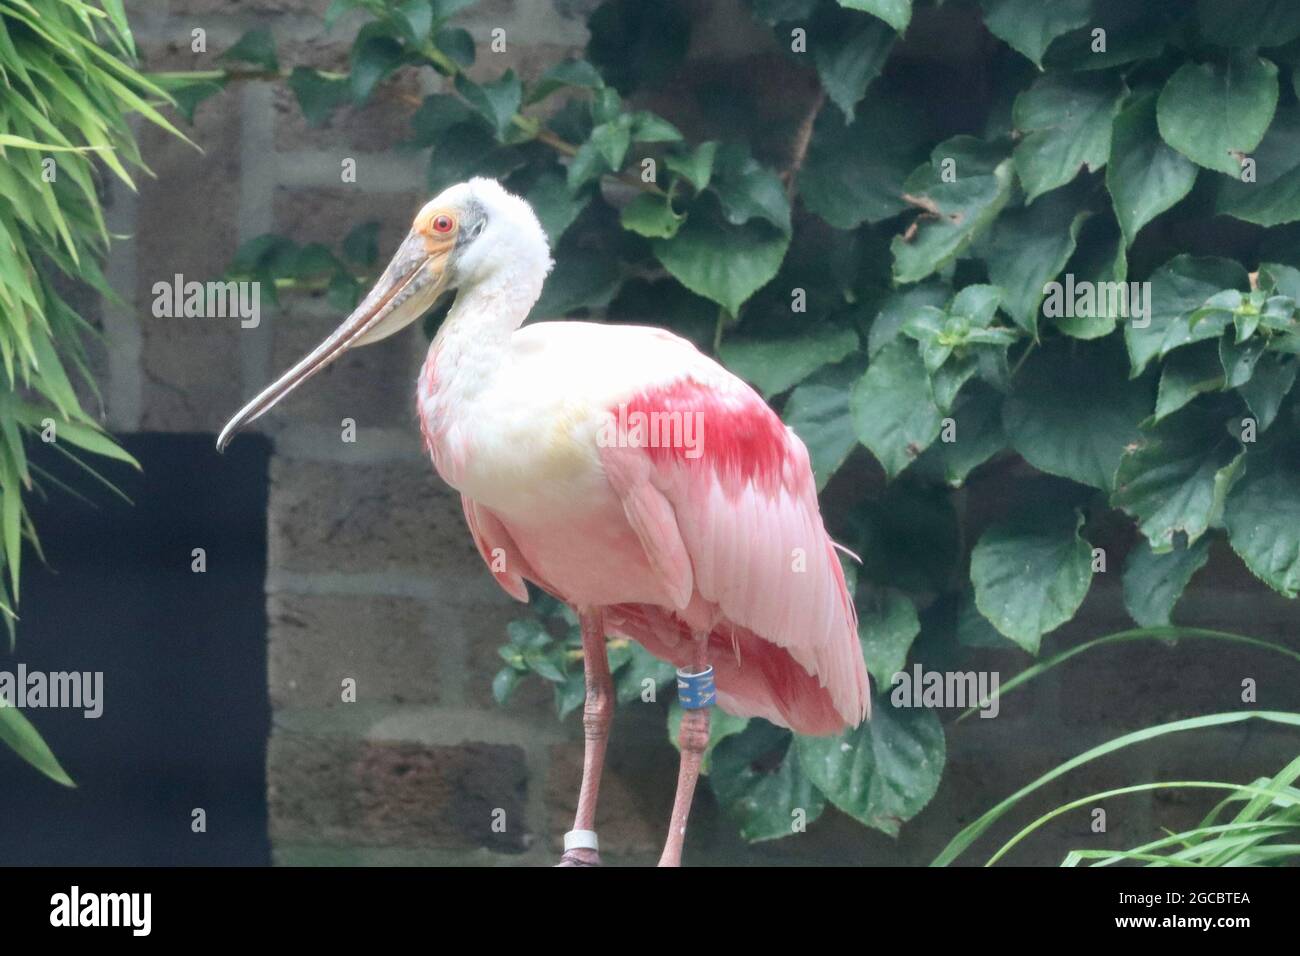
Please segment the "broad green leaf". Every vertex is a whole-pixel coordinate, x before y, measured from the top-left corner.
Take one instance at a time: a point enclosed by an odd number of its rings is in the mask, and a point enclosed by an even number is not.
[[[851,388],[863,372],[859,362],[846,361],[837,365],[826,367],[808,377],[792,391],[782,411],[782,418],[804,443],[807,448],[818,491],[822,490],[858,444],[858,440],[850,409]]]
[[[962,486],[971,471],[1005,448],[1007,441],[1002,424],[1003,395],[981,383],[976,383],[962,390],[948,416],[953,420],[952,441],[945,441],[943,431],[939,440],[931,444],[918,461],[916,467],[922,474],[931,475],[954,488]]]
[[[1196,179],[1197,169],[1193,163],[1167,145],[1160,137],[1156,122],[1156,97],[1146,94],[1131,101],[1114,121],[1110,158],[1106,173],[1106,182],[1127,247],[1131,246],[1141,228],[1161,213],[1173,206],[1189,193]]]
[[[675,684],[675,669],[672,664],[659,660],[634,641],[629,644],[629,658],[626,664],[615,672],[616,693],[619,705],[624,705],[644,699],[651,686],[655,689],[650,700],[659,700],[659,692]]]
[[[751,720],[745,731],[721,742],[713,754],[713,771],[709,778],[711,787],[729,817],[737,823],[742,837],[751,842],[780,838],[796,833],[796,826],[811,823],[819,817],[825,807],[825,798],[802,769],[800,755],[788,731],[781,730],[762,720]],[[773,771],[765,769],[776,755],[783,755]]]
[[[1220,519],[1225,495],[1240,472],[1241,445],[1222,428],[1222,422],[1213,415],[1201,415],[1194,407],[1142,434],[1125,454],[1119,467],[1112,503],[1138,519],[1139,527],[1157,553],[1172,549],[1175,534],[1183,534],[1193,543]]]
[[[1014,152],[1015,168],[1026,193],[1026,203],[1031,203],[1040,195],[1072,181],[1083,167],[1095,171],[1105,165],[1111,150],[1112,123],[1120,107],[1124,92],[1123,80],[1112,74],[1083,73],[1079,74],[1046,74],[1018,96],[1014,104],[1013,119],[1015,126],[1023,135]]]
[[[961,254],[1001,211],[1011,193],[1011,160],[1004,160],[988,175],[958,176],[954,182],[944,182],[939,169],[928,163],[908,177],[905,189],[907,193],[933,204],[938,214],[923,213],[918,219],[915,235],[896,236],[891,242],[894,280],[899,283],[916,282],[930,275]],[[935,153],[944,149],[941,143]]]
[[[279,69],[274,38],[270,30],[262,26],[245,32],[237,42],[218,58],[218,59],[251,63],[273,73]]]
[[[941,414],[933,399],[924,365],[913,343],[896,339],[874,355],[866,371],[853,388],[850,404],[855,429],[859,439],[878,459],[889,477],[895,477],[929,446],[940,433]]]
[[[823,111],[817,118],[806,159],[798,177],[799,194],[806,207],[834,227],[851,230],[864,222],[878,222],[908,208],[902,196],[908,175],[926,155],[922,139],[907,108],[885,97],[873,96],[860,103],[853,123],[846,124],[835,111]]]
[[[839,4],[845,8],[869,13],[881,19],[900,33],[904,32],[911,18],[911,8],[912,0],[838,0]]]
[[[335,110],[349,100],[349,84],[347,79],[327,77],[318,71],[306,67],[296,66],[286,81],[296,97],[303,114],[310,126],[320,126],[327,122]]]
[[[858,614],[858,632],[863,654],[876,688],[886,688],[890,686],[893,676],[904,668],[909,650],[920,631],[920,622],[913,602],[903,593],[891,588],[863,588],[858,591],[855,602]]]
[[[1255,367],[1253,376],[1238,389],[1258,423],[1258,429],[1262,432],[1268,428],[1276,418],[1284,400],[1294,385],[1300,365],[1293,357],[1270,353],[1262,357]]]
[[[765,220],[788,234],[791,229],[789,200],[783,183],[774,171],[754,160],[745,147],[737,144],[724,144],[716,150],[711,186],[720,201],[725,218],[733,225],[743,225],[756,218]]]
[[[673,238],[653,241],[652,247],[657,258],[676,279],[692,291],[719,304],[731,315],[736,315],[745,301],[777,274],[789,243],[789,236],[763,222],[748,222],[742,226],[734,226],[705,215],[692,215]]]
[[[590,196],[586,191],[575,194],[568,190],[564,173],[558,169],[552,168],[542,172],[524,192],[524,196],[532,207],[546,234],[552,248],[556,246],[567,230],[590,201]]]
[[[745,339],[735,337],[726,339],[722,344],[720,356],[726,366],[755,387],[767,398],[785,392],[825,365],[836,363],[858,350],[860,342],[856,331],[841,327],[824,325],[792,337]]]
[[[856,105],[863,98],[870,82],[880,73],[897,34],[882,20],[824,4],[814,16],[808,27],[808,45],[821,85],[833,103],[840,108],[846,119],[851,119]]]
[[[1273,226],[1300,220],[1300,107],[1288,102],[1280,106],[1271,125],[1251,157],[1253,162],[1252,181],[1247,181],[1242,169],[1237,170],[1230,180],[1221,180],[1215,211],[1263,226]]]
[[[384,32],[382,25],[375,23],[363,27],[351,50],[349,79],[352,98],[357,105],[364,104],[376,86],[400,65],[403,51],[400,43],[392,36]]]
[[[1019,508],[1009,521],[991,526],[981,536],[971,553],[970,575],[979,612],[1003,634],[1031,654],[1037,654],[1042,636],[1074,617],[1087,593],[1092,575],[1091,548],[1079,533],[1083,518],[1065,509]]]
[[[1222,389],[1224,385],[1224,372],[1219,358],[1217,342],[1207,341],[1176,351],[1169,356],[1161,370],[1154,421],[1158,422],[1187,404],[1199,394]]]
[[[1140,284],[1128,282],[1126,249],[1117,228],[1109,238],[1098,238],[1097,231],[1110,229],[1110,223],[1093,218],[1083,224],[1078,248],[1065,268],[1065,276],[1050,285],[1040,311],[1057,329],[1074,338],[1090,340],[1108,336],[1120,321],[1145,322],[1144,316],[1150,304]]]
[[[985,254],[990,282],[1004,289],[1003,306],[1016,324],[1032,335],[1037,335],[1039,307],[1045,293],[1045,285],[1059,274],[1074,252],[1080,228],[1089,213],[1079,210],[1077,200],[1060,192],[1046,197],[1028,207],[1004,212],[990,229]]]
[[[1043,55],[1052,41],[1070,31],[1088,24],[1092,8],[1092,0],[1054,0],[1048,3],[1037,0],[982,0],[985,24],[990,31],[1041,68]]]
[[[936,283],[925,283],[892,294],[886,298],[871,325],[868,336],[868,354],[873,356],[882,348],[897,337],[904,324],[917,313],[927,308],[943,309],[951,297],[951,292],[947,286]]]
[[[479,84],[473,82],[460,73],[456,79],[456,88],[470,106],[486,119],[500,140],[504,138],[520,108],[522,93],[521,83],[512,70],[508,70],[495,81]]]
[[[1158,130],[1168,144],[1199,165],[1233,176],[1240,175],[1242,158],[1258,146],[1273,117],[1278,99],[1277,66],[1247,51],[1234,53],[1228,61],[1220,63],[1186,63],[1168,80],[1159,96],[1157,110]]]
[[[677,142],[683,139],[681,132],[673,125],[655,114],[647,111],[639,111],[631,114],[631,139],[636,142]]]
[[[75,787],[74,783],[61,766],[53,753],[35,728],[19,708],[0,703],[0,741],[12,748],[19,756],[51,779],[65,786]]]
[[[546,98],[556,91],[566,87],[575,87],[589,89],[598,89],[604,86],[604,82],[598,71],[589,63],[583,60],[571,59],[562,62],[548,69],[529,92],[526,102],[530,104]]]
[[[604,250],[570,249],[556,256],[556,265],[545,283],[541,297],[531,312],[532,317],[547,319],[560,318],[580,309],[604,306],[613,298],[622,280],[622,274],[618,261],[612,254]]]
[[[518,149],[499,145],[494,135],[476,118],[452,128],[431,151],[427,176],[427,183],[430,194],[436,194],[448,186],[465,180],[474,175],[503,178],[524,163],[524,158]]]
[[[1263,355],[1266,344],[1262,338],[1252,338],[1237,344],[1229,334],[1219,340],[1218,349],[1224,376],[1224,383],[1226,388],[1236,388],[1245,385],[1252,377],[1256,364]]]
[[[434,39],[434,46],[452,60],[455,64],[463,69],[472,66],[476,59],[476,49],[473,37],[466,29],[445,27],[437,30]]]
[[[607,122],[599,125],[593,129],[591,136],[579,149],[568,167],[567,178],[570,189],[575,191],[588,181],[598,178],[605,173],[618,171],[621,167],[631,143],[630,131],[626,124],[615,122]]]
[[[1204,536],[1188,547],[1177,548],[1161,553],[1154,551],[1145,539],[1139,539],[1127,557],[1123,574],[1123,591],[1125,606],[1132,618],[1143,627],[1166,626],[1170,624],[1172,610],[1193,576],[1208,561],[1210,538]]]
[[[1227,325],[1223,319],[1206,318],[1192,327],[1188,319],[1211,295],[1228,288],[1247,289],[1250,281],[1241,265],[1231,260],[1212,257],[1200,258],[1181,254],[1150,275],[1149,297],[1150,315],[1148,322],[1129,321],[1123,329],[1134,377],[1142,373],[1152,358],[1162,357],[1175,349],[1203,339],[1217,338]]]
[[[1196,15],[1200,35],[1210,44],[1235,47],[1272,47],[1284,45],[1300,36],[1300,6],[1288,0],[1197,0]]]
[[[1300,442],[1293,431],[1280,435],[1276,428],[1246,454],[1244,474],[1228,494],[1223,515],[1230,544],[1254,574],[1271,587],[1288,598],[1300,596]]]
[[[665,239],[670,238],[676,234],[682,223],[684,217],[674,212],[666,197],[641,192],[620,212],[620,223],[623,228],[648,238]]]
[[[837,808],[863,824],[896,837],[902,824],[919,813],[935,794],[945,765],[946,752],[943,728],[933,710],[894,708],[878,698],[871,719],[835,737],[798,737],[797,742],[801,763],[812,782]]]
[[[681,154],[671,153],[665,157],[665,166],[671,171],[685,178],[697,192],[707,188],[711,179],[718,143],[711,141],[701,143],[689,151]]]
[[[1026,361],[1004,406],[1003,424],[1012,447],[1038,469],[1107,491],[1113,487],[1116,470],[1126,447],[1139,438],[1138,423],[1150,415],[1155,404],[1150,381],[1127,379],[1121,357],[1109,341],[1070,343],[1058,340],[1047,343]]]

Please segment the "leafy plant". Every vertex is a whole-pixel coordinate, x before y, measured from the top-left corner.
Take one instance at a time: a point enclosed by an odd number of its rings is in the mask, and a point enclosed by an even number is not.
[[[508,70],[471,80],[475,43],[450,21],[465,0],[335,0],[326,22],[358,10],[363,18],[344,74],[280,64],[270,36],[248,36],[226,55],[249,66],[166,80],[188,105],[237,78],[286,81],[310,123],[326,123],[339,107],[364,108],[379,84],[404,69],[436,73],[442,89],[414,104],[408,148],[427,154],[429,192],[473,174],[497,176],[534,204],[551,240],[557,264],[534,314],[665,324],[710,350],[775,404],[808,446],[832,533],[866,558],[856,591],[867,658],[879,689],[907,662],[919,635],[932,648],[999,644],[1035,655],[1079,610],[1096,574],[1122,570],[1126,608],[1141,626],[1168,625],[1180,594],[1221,538],[1265,585],[1292,600],[1300,591],[1300,401],[1294,388],[1300,351],[1297,153],[1300,15],[1284,4],[1256,3],[1261,15],[1242,15],[1233,0],[1170,2],[987,0],[931,4],[901,0],[749,0],[753,17],[773,30],[768,67],[817,81],[800,114],[769,117],[745,78],[672,88],[681,116],[661,117],[642,107],[682,66],[692,23],[675,4],[609,0],[592,13],[586,58],[557,63],[531,84]],[[789,834],[791,805],[815,817],[825,803],[890,834],[927,803],[943,773],[944,733],[935,714],[878,708],[873,722],[836,740],[798,740],[761,722],[719,722],[711,784],[750,840]],[[494,686],[500,700],[530,671],[553,683],[561,715],[575,708],[580,683],[572,624],[547,607],[513,627]],[[232,269],[285,287],[325,285],[349,305],[375,252],[360,256],[266,236],[244,247]],[[972,96],[964,72],[934,68],[934,55],[905,39],[914,16],[947,31],[988,30],[972,64],[988,95]],[[975,477],[1030,473],[1037,479],[1017,483],[1016,509],[966,540],[956,492]],[[620,680],[652,669],[635,648],[615,648]],[[1117,526],[1139,538],[1127,556],[1112,544]],[[710,137],[689,141],[675,121]]]
[[[39,439],[86,468],[84,453],[134,463],[83,407],[73,382],[78,379],[99,400],[86,364],[83,338],[95,331],[64,297],[70,283],[83,283],[109,300],[117,300],[100,270],[109,242],[97,190],[106,171],[134,189],[129,168],[144,168],[126,117],[134,112],[180,135],[154,106],[164,95],[130,65],[136,54],[120,0],[9,0],[0,4],[0,76],[5,90],[0,102],[0,357],[5,381],[0,400],[0,608],[13,648],[23,539],[40,555],[36,533],[25,506],[25,495],[59,483],[27,458],[25,443]],[[53,780],[72,783],[21,710],[0,705],[0,739]]]

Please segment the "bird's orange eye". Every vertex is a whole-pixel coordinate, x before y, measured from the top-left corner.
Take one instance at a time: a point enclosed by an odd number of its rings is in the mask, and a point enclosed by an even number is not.
[[[432,222],[433,231],[444,234],[450,232],[454,226],[454,220],[450,216],[443,214],[435,217]]]

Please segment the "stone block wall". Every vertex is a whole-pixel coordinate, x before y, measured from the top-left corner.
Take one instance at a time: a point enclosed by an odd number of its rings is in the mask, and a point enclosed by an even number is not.
[[[346,356],[258,424],[273,443],[268,521],[267,647],[273,720],[267,768],[273,856],[280,863],[544,864],[553,861],[572,814],[581,765],[581,722],[556,722],[548,690],[527,684],[506,709],[493,703],[489,686],[506,623],[520,612],[482,566],[464,527],[458,499],[439,483],[421,450],[414,412],[414,382],[428,342],[416,329]],[[114,184],[109,201],[110,228],[133,238],[115,244],[108,276],[129,302],[102,310],[106,339],[96,358],[107,399],[107,424],[116,431],[214,432],[245,400],[322,337],[340,318],[321,297],[293,297],[251,330],[233,320],[153,318],[148,307],[156,281],[218,278],[241,243],[271,230],[301,241],[337,240],[359,221],[379,219],[381,256],[393,248],[424,198],[422,163],[395,151],[415,99],[434,88],[428,79],[385,83],[372,109],[340,112],[328,130],[308,129],[287,90],[264,82],[237,85],[202,105],[188,134],[202,150],[141,124],[143,156],[154,172],[134,194]],[[1235,708],[1242,676],[1258,680],[1261,708],[1300,709],[1295,667],[1190,641],[1175,650],[1150,643],[1086,655],[1003,701],[1000,718],[948,726],[948,769],[938,796],[894,841],[830,810],[802,836],[747,848],[706,793],[698,799],[687,862],[923,864],[965,823],[1023,783],[1091,744],[1170,717]],[[203,69],[252,25],[272,27],[285,66],[342,64],[352,31],[346,20],[326,34],[319,19],[329,0],[137,0],[128,6],[147,68]],[[608,862],[653,862],[668,818],[676,767],[660,705],[632,705],[618,714],[602,797],[600,830]],[[1296,738],[1257,726],[1240,726],[1100,762],[1072,776],[1034,803],[1160,777],[1243,779],[1275,771],[1296,752]],[[530,77],[586,43],[585,19],[595,0],[490,0],[460,18],[479,40],[499,25],[511,36],[509,60],[480,60],[488,73],[510,64]],[[1299,610],[1256,584],[1229,553],[1216,553],[1179,610],[1183,622],[1242,630],[1295,645]],[[1138,797],[1110,806],[1110,832],[1094,836],[1083,813],[1064,818],[1018,852],[1017,862],[1054,864],[1074,846],[1132,844],[1195,816],[1202,802]],[[747,60],[754,31],[738,4],[701,2],[697,13],[711,25],[695,54],[707,74]],[[1068,627],[1061,646],[1127,626],[1116,576],[1099,575],[1082,616]],[[1026,664],[1022,655],[984,653],[980,667],[1001,667],[1004,680]],[[207,30],[208,54],[190,52],[190,30]],[[357,183],[340,182],[340,160],[356,159]],[[340,441],[343,418],[356,420],[357,441]],[[342,700],[346,679],[355,680],[356,702]]]

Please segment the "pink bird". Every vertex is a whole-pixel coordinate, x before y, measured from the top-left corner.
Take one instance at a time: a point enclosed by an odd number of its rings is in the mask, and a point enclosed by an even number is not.
[[[430,348],[418,382],[417,401],[424,442],[440,477],[461,494],[468,528],[485,562],[505,592],[526,603],[528,581],[572,606],[580,621],[586,677],[584,769],[574,826],[565,836],[562,865],[599,865],[595,811],[614,698],[605,645],[608,634],[629,638],[678,669],[678,695],[683,705],[677,790],[661,865],[679,866],[692,798],[709,734],[709,708],[714,702],[734,715],[760,717],[803,734],[826,735],[860,723],[870,712],[870,686],[857,634],[855,609],[833,543],[824,529],[806,447],[749,386],[678,336],[657,328],[569,321],[521,325],[538,299],[552,263],[546,236],[529,204],[493,180],[478,178],[448,188],[425,206],[372,291],[336,331],[236,414],[221,433],[217,447],[346,350],[383,339],[420,318],[447,289],[457,296]]]

